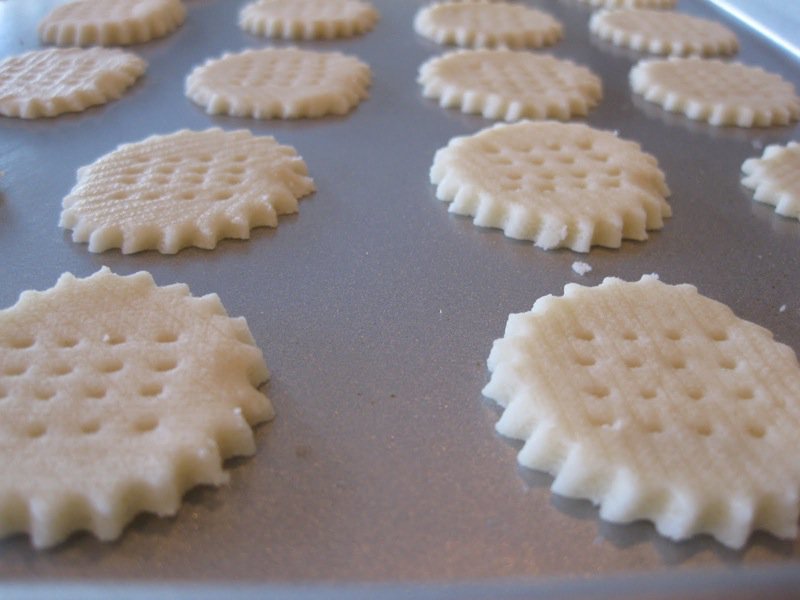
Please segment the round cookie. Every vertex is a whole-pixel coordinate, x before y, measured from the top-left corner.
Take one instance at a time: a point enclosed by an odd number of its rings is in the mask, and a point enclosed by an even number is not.
[[[664,197],[670,193],[655,158],[641,151],[637,143],[620,139],[616,135],[580,124],[524,121],[510,125],[499,124],[470,136],[453,138],[447,146],[436,153],[430,175],[438,199],[450,203],[449,212],[474,217],[474,223],[480,226],[501,228],[508,237],[533,241],[536,246],[546,249],[565,247],[578,252],[588,252],[593,245],[620,247],[622,239],[645,240],[649,230],[662,228],[664,217],[670,216],[671,210]]]
[[[749,158],[742,164],[742,170],[745,175],[742,180],[743,185],[754,190],[754,200],[775,206],[775,212],[783,216],[796,218],[800,219],[800,144],[793,141],[784,146],[776,145],[767,146],[761,158]]]
[[[194,102],[205,108],[208,113],[260,119],[273,119],[317,118],[329,115],[341,115],[350,111],[366,97],[371,78],[370,67],[356,58],[336,52],[318,52],[289,48],[267,48],[258,50],[252,49],[233,54],[227,53],[218,59],[211,59],[191,72],[186,80],[186,95]]]
[[[752,531],[763,530],[785,539],[797,535],[800,464],[795,458],[800,450],[800,366],[791,348],[774,341],[769,331],[735,316],[727,306],[698,294],[693,285],[666,285],[653,276],[646,276],[636,283],[608,277],[596,288],[567,284],[562,297],[546,296],[537,300],[530,312],[510,315],[503,338],[494,342],[488,361],[491,379],[482,392],[505,409],[497,425],[498,433],[525,442],[517,457],[521,465],[553,474],[552,491],[564,496],[588,499],[600,507],[600,518],[614,523],[651,520],[660,534],[679,541],[705,532],[729,547],[741,548]]]
[[[214,248],[219,240],[225,238],[247,239],[252,228],[263,226],[277,227],[279,215],[298,212],[297,199],[314,191],[313,181],[308,177],[306,165],[292,147],[279,145],[273,137],[256,137],[246,130],[227,132],[216,128],[200,132],[184,130],[168,135],[155,135],[139,142],[123,145],[89,165],[78,170],[78,182],[64,201],[59,226],[73,230],[72,241],[87,242],[91,252],[102,252],[110,248],[120,248],[125,254],[151,249],[164,253],[174,253],[187,246]]]
[[[258,0],[244,6],[240,13],[239,22],[240,27],[250,33],[271,38],[296,39],[329,39],[350,37],[361,34],[372,29],[379,17],[377,10],[370,4],[361,0]]]
[[[116,49],[94,48],[84,49],[78,48],[52,49],[32,51],[0,60],[0,115],[30,119],[55,116],[69,112],[80,112],[92,106],[103,104],[117,98],[145,72],[147,63],[136,55]]]
[[[785,125],[800,118],[800,100],[791,84],[778,75],[756,67],[713,59],[689,57],[640,61],[631,71],[629,78],[632,89],[649,101],[657,103],[670,112],[681,112],[691,119],[704,121],[717,126],[733,125],[741,127],[766,127],[776,125]]]
[[[143,43],[170,33],[183,23],[186,13],[185,8],[180,0],[75,0],[58,6],[51,10],[39,24],[38,29],[41,42],[63,46],[87,46],[92,45],[111,46]]]
[[[701,55],[705,56],[734,54],[738,48],[738,43],[735,33],[717,22],[677,13],[654,10],[636,9],[638,10],[605,10],[594,13],[590,20],[590,31],[595,35],[616,45],[654,54],[682,56],[687,55]]]
[[[602,96],[602,81],[587,68],[563,59],[521,51],[501,49],[457,50],[431,59],[420,67],[418,81],[423,87],[425,97],[439,100],[441,107],[457,108],[466,113],[477,113],[486,118],[514,121],[525,118],[540,119],[549,118],[566,119],[587,114],[589,108],[597,104]]]
[[[486,2],[478,0],[468,0],[460,2],[445,2],[432,4],[419,10],[414,21],[414,29],[420,35],[441,44],[451,44],[470,48],[499,47],[519,48],[548,46],[556,43],[563,35],[562,24],[548,14],[522,5],[502,2]]]
[[[148,272],[119,277],[105,268],[82,280],[65,273],[51,290],[23,292],[16,304],[0,313],[0,536],[28,533],[35,548],[57,545],[75,531],[87,530],[102,540],[114,540],[138,512],[149,512],[164,516],[177,513],[184,492],[197,485],[221,485],[229,480],[222,461],[228,457],[254,454],[255,446],[251,426],[273,417],[272,404],[256,388],[270,376],[243,317],[230,319],[216,294],[193,298],[183,283],[158,288]]]

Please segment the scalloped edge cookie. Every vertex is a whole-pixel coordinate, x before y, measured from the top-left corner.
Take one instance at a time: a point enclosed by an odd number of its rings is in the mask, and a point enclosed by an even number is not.
[[[362,34],[372,29],[379,18],[379,13],[370,3],[359,0],[258,0],[243,6],[239,16],[239,26],[249,33],[270,38],[295,39],[324,39],[347,38]]]
[[[76,242],[88,242],[89,252],[100,252],[117,247],[125,254],[154,249],[169,255],[189,246],[211,249],[223,238],[247,239],[254,227],[278,226],[278,216],[297,212],[299,198],[314,191],[315,187],[303,160],[292,147],[280,144],[271,136],[255,136],[247,130],[225,131],[213,128],[203,131],[182,130],[168,135],[153,135],[139,142],[124,144],[90,164],[79,169],[76,185],[63,200],[59,226],[73,230],[72,239]]]
[[[665,59],[650,59],[641,61],[631,69],[629,79],[633,91],[670,112],[681,113],[693,120],[705,121],[716,126],[763,127],[788,124],[800,118],[800,100],[791,84],[780,76],[758,67],[748,66],[741,63],[692,57],[686,58],[672,58]]]
[[[368,65],[354,57],[337,52],[318,52],[289,47],[284,48],[249,49],[238,53],[226,53],[216,59],[210,59],[193,70],[186,79],[185,91],[188,98],[205,109],[208,114],[221,114],[259,119],[283,119],[318,118],[330,115],[342,115],[349,112],[368,96],[367,90],[371,82],[371,71]]]
[[[73,0],[52,9],[38,24],[38,34],[42,43],[53,44],[60,46],[89,46],[93,45],[108,46],[139,44],[167,35],[179,27],[185,21],[186,9],[180,0]]]
[[[221,485],[229,480],[222,461],[231,456],[253,455],[256,449],[251,426],[273,418],[271,402],[256,388],[270,377],[268,369],[243,317],[229,318],[216,293],[194,298],[185,283],[158,287],[147,271],[119,277],[105,267],[82,280],[67,272],[48,291],[24,291],[15,305],[0,311],[0,511],[0,537],[27,532],[35,548],[52,547],[79,531],[89,531],[102,541],[114,540],[140,511],[166,516],[178,512],[184,492],[198,485]]]
[[[742,548],[752,531],[763,530],[783,539],[797,536],[800,465],[795,458],[800,450],[800,366],[792,349],[775,341],[770,331],[735,316],[729,307],[699,294],[693,285],[666,285],[651,275],[632,283],[609,277],[596,287],[566,284],[563,296],[540,297],[529,312],[509,315],[503,339],[495,340],[487,363],[492,376],[482,393],[505,409],[495,428],[502,435],[525,442],[517,457],[521,465],[553,474],[552,491],[562,496],[587,499],[599,506],[600,519],[616,523],[650,520],[661,535],[676,541],[707,533],[729,548]]]
[[[787,217],[800,219],[800,150],[800,143],[792,141],[785,145],[768,145],[760,158],[749,158],[743,162],[742,171],[745,175],[742,179],[742,184],[754,191],[754,200],[774,206],[777,214]]]
[[[476,50],[457,50],[429,59],[419,69],[418,82],[423,88],[423,97],[439,100],[441,107],[460,109],[463,113],[480,114],[485,118],[515,121],[525,118],[539,119],[552,118],[567,120],[574,116],[585,116],[602,98],[602,80],[586,67],[548,55],[539,55],[528,52],[503,49],[480,49]]]
[[[691,55],[713,56],[735,54],[738,49],[738,41],[736,35],[728,28],[717,22],[679,13],[660,10],[630,9],[598,11],[591,16],[589,27],[592,34],[617,46],[654,54],[680,56]]]
[[[498,124],[472,135],[453,138],[446,147],[437,151],[430,173],[430,182],[436,186],[436,198],[450,204],[449,212],[472,217],[476,226],[501,228],[507,237],[533,241],[536,246],[545,249],[565,247],[577,252],[588,252],[592,246],[619,247],[623,239],[646,240],[648,230],[661,229],[664,218],[671,215],[671,209],[665,198],[670,193],[655,157],[643,152],[637,143],[619,138],[613,133],[574,123],[520,121],[513,124]]]
[[[507,47],[512,48],[535,48],[552,45],[563,37],[563,25],[548,13],[518,4],[502,2],[487,2],[483,0],[467,0],[434,3],[421,8],[417,13],[414,20],[414,30],[420,35],[438,43],[473,48]]]
[[[104,104],[121,96],[146,70],[148,64],[136,55],[116,49],[96,48],[49,48],[12,56],[0,61],[0,112],[3,116],[30,119],[56,116],[70,112],[81,112],[90,107]]]

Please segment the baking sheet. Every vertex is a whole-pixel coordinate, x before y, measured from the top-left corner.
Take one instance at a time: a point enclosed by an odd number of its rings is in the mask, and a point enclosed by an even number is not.
[[[593,286],[609,275],[632,279],[655,271],[668,283],[689,282],[742,316],[774,331],[777,339],[800,351],[799,222],[779,217],[738,184],[742,160],[761,154],[763,146],[798,138],[798,126],[750,130],[709,127],[672,114],[631,95],[626,75],[640,55],[588,37],[589,8],[570,0],[530,1],[563,21],[566,39],[547,51],[589,66],[604,79],[604,99],[584,121],[635,140],[657,157],[672,190],[673,217],[645,243],[625,242],[619,250],[595,249],[587,256],[563,250],[546,252],[450,214],[435,197],[427,175],[434,152],[453,136],[473,133],[491,123],[424,100],[415,81],[418,65],[445,49],[414,34],[411,22],[423,0],[373,0],[383,17],[372,32],[351,40],[300,43],[301,47],[355,54],[373,67],[371,97],[346,117],[288,122],[209,116],[183,96],[183,80],[192,67],[225,51],[283,45],[240,32],[235,23],[242,1],[187,0],[188,19],[174,35],[133,48],[151,64],[147,73],[122,99],[80,114],[39,121],[0,120],[0,307],[13,304],[21,290],[50,288],[64,270],[84,277],[106,264],[121,275],[148,269],[159,284],[187,282],[195,296],[216,291],[232,316],[245,316],[273,374],[265,390],[277,409],[276,421],[256,429],[257,456],[230,462],[230,486],[192,490],[175,518],[138,517],[117,542],[105,545],[84,534],[49,552],[33,552],[24,536],[0,542],[0,580],[8,582],[243,582],[271,584],[411,583],[489,581],[532,589],[540,582],[587,576],[599,580],[630,572],[730,573],[722,584],[770,565],[797,581],[798,543],[757,533],[742,551],[731,551],[705,537],[676,545],[644,523],[622,526],[603,523],[591,504],[550,495],[551,477],[516,468],[517,445],[493,433],[498,410],[479,394],[488,377],[485,361],[493,340],[501,336],[508,313],[527,310],[540,295],[560,292],[570,280]],[[125,256],[116,251],[93,255],[57,227],[61,199],[74,184],[76,170],[122,143],[183,128],[211,127],[246,128],[295,147],[306,161],[319,191],[301,202],[300,214],[282,218],[278,229],[255,229],[250,241],[222,241],[214,251],[187,249],[172,257],[149,252]],[[679,0],[679,11],[717,19],[738,30],[741,46],[737,59],[778,72],[800,89],[798,63],[702,0]],[[0,3],[0,57],[38,47],[34,25],[55,1],[7,0]],[[587,261],[594,269],[582,278],[570,269],[573,260]]]

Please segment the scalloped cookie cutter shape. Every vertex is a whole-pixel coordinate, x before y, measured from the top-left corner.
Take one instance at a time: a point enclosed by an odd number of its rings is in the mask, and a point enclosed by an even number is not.
[[[110,248],[120,248],[124,254],[150,249],[172,254],[187,246],[214,248],[221,238],[247,239],[251,228],[262,226],[276,227],[278,215],[298,212],[297,199],[314,191],[314,183],[307,173],[307,166],[292,147],[279,145],[273,137],[256,137],[246,130],[228,132],[215,128],[200,132],[184,130],[172,134],[151,136],[142,141],[123,145],[89,165],[79,169],[77,184],[65,198],[59,226],[73,230],[72,239],[76,242],[88,242],[90,252],[102,252]]]
[[[666,285],[650,275],[635,283],[609,278],[595,288],[566,284],[563,297],[546,296],[537,300],[530,312],[510,315],[503,338],[494,342],[488,361],[491,379],[482,392],[506,409],[495,427],[503,436],[526,441],[518,456],[519,464],[553,474],[552,491],[563,496],[587,499],[600,506],[600,518],[614,523],[651,520],[660,534],[677,541],[705,532],[729,547],[740,548],[753,530],[764,530],[784,539],[797,536],[800,438],[800,366],[791,348],[774,341],[769,330],[736,317],[728,307],[699,294],[692,285]]]
[[[280,118],[284,119],[315,118],[331,115],[342,115],[350,111],[366,97],[371,78],[370,67],[356,58],[336,52],[318,52],[289,48],[268,48],[257,50],[248,50],[235,54],[226,53],[220,59],[212,59],[194,69],[186,79],[186,95],[195,103],[206,108],[206,113],[263,119]]]
[[[239,24],[242,29],[250,33],[271,38],[296,39],[328,39],[352,37],[366,32],[373,28],[379,17],[378,11],[369,3],[358,0],[258,0],[244,6],[240,13]]]
[[[672,215],[665,198],[670,192],[654,157],[641,151],[639,144],[618,138],[614,133],[594,129],[582,124],[524,121],[510,125],[499,124],[469,136],[453,138],[446,147],[437,151],[430,173],[431,182],[436,185],[436,198],[450,203],[449,212],[473,217],[477,226],[501,228],[507,237],[533,241],[536,246],[545,249],[565,247],[578,252],[588,252],[593,245],[619,248],[622,239],[646,240],[648,230],[662,228],[663,218]]]
[[[166,35],[179,27],[185,19],[186,11],[180,0],[76,0],[56,7],[42,19],[37,28],[41,42],[64,46],[88,46],[92,45],[111,46],[143,43]]]
[[[619,8],[642,9],[673,9],[677,3],[677,0],[579,0],[579,2],[598,8]]]
[[[641,9],[639,10],[605,10],[594,13],[590,20],[590,31],[595,35],[618,46],[655,54],[681,56],[686,55],[701,55],[705,56],[734,54],[738,49],[738,42],[736,36],[731,30],[716,22],[679,13]]]
[[[565,120],[575,116],[583,116],[602,99],[602,81],[586,67],[547,55],[537,55],[524,51],[479,49],[481,50],[458,50],[431,58],[420,67],[418,81],[423,86],[423,97],[438,99],[441,106],[447,108],[458,108],[465,113],[477,113],[486,118],[514,121],[524,118],[555,118]]]
[[[95,48],[83,49],[79,48],[33,50],[0,61],[0,115],[29,119],[55,116],[69,112],[80,112],[92,106],[104,104],[121,96],[146,70],[148,64],[136,55],[115,49]]]
[[[759,202],[765,203],[775,207],[775,212],[783,216],[800,219],[800,144],[792,141],[785,146],[771,145],[766,148],[761,158],[749,158],[742,164],[742,170],[745,176],[742,180],[743,185],[754,190],[754,199]]]
[[[419,35],[441,44],[447,44],[474,48],[503,46],[511,48],[540,47],[554,44],[561,39],[563,32],[562,24],[547,13],[520,5],[501,2],[464,1],[436,3],[422,8],[417,12],[414,21],[414,29]]]
[[[800,100],[791,84],[778,75],[756,67],[710,59],[690,57],[652,60],[642,60],[631,70],[629,78],[632,89],[647,100],[658,104],[668,111],[683,114],[691,119],[704,121],[716,126],[765,127],[776,125],[785,125],[800,118]]]
[[[87,530],[102,540],[113,540],[140,511],[166,516],[177,513],[184,492],[197,485],[220,485],[229,480],[221,462],[228,457],[254,454],[255,446],[251,426],[273,417],[271,402],[256,388],[270,377],[261,352],[256,346],[244,318],[229,318],[216,293],[193,298],[185,284],[157,287],[149,273],[141,272],[123,278],[105,268],[82,280],[65,273],[50,290],[23,292],[15,305],[0,311],[0,500],[0,536],[29,532],[32,544],[39,549],[56,545],[78,530]]]

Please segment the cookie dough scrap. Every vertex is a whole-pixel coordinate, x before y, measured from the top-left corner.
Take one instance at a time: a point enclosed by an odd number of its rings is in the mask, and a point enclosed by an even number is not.
[[[373,28],[379,17],[379,13],[370,3],[360,0],[258,0],[247,5],[240,11],[239,22],[240,27],[250,33],[271,38],[298,39],[330,39],[351,37],[365,33]]]
[[[102,252],[110,248],[119,248],[125,254],[151,249],[170,254],[188,246],[213,249],[219,240],[225,238],[247,239],[251,228],[262,226],[277,227],[278,215],[298,212],[298,199],[316,189],[304,162],[292,147],[278,144],[273,137],[255,137],[247,129],[228,132],[215,128],[200,132],[184,130],[168,135],[154,135],[139,142],[123,145],[89,165],[79,169],[77,183],[64,201],[59,226],[73,230],[72,239],[76,242],[87,242],[90,252]]]
[[[35,548],[56,546],[74,532],[87,530],[102,540],[113,540],[140,511],[166,516],[177,513],[184,492],[197,485],[220,485],[229,480],[221,462],[228,457],[254,454],[255,446],[251,426],[273,417],[270,401],[256,388],[270,376],[260,350],[256,346],[244,318],[229,318],[216,293],[194,298],[185,284],[157,287],[149,273],[141,272],[123,278],[104,268],[84,280],[65,273],[50,290],[23,292],[15,305],[0,312],[0,536],[28,533]]]
[[[186,94],[193,102],[204,107],[208,113],[260,119],[278,119],[313,118],[347,113],[367,97],[367,90],[371,81],[370,67],[355,57],[335,52],[318,52],[289,48],[267,48],[256,50],[251,49],[235,54],[226,53],[220,59],[212,59],[194,69],[186,79]]]
[[[751,531],[764,530],[784,539],[797,536],[800,438],[800,366],[791,348],[774,341],[769,330],[736,317],[728,307],[699,294],[692,285],[667,285],[650,275],[635,283],[607,277],[597,288],[568,283],[562,297],[546,296],[537,300],[530,312],[510,315],[503,338],[495,342],[487,362],[492,375],[483,393],[506,409],[495,427],[503,436],[526,441],[517,458],[521,465],[553,474],[552,491],[563,496],[587,499],[600,506],[600,518],[615,523],[650,520],[661,535],[679,541],[705,532],[733,549],[744,545]]]
[[[563,32],[562,24],[547,13],[521,5],[502,2],[489,2],[477,0],[435,3],[420,9],[415,16],[414,29],[420,35],[441,44],[447,44],[475,48],[491,47],[530,48],[552,45],[562,38]]]
[[[648,230],[661,229],[664,218],[671,215],[671,209],[665,198],[670,192],[654,157],[643,152],[637,143],[618,138],[614,133],[594,129],[582,124],[522,121],[511,125],[499,124],[469,136],[453,138],[447,146],[436,153],[430,173],[431,182],[436,185],[436,198],[450,203],[449,212],[473,217],[477,226],[501,228],[507,237],[533,241],[536,246],[545,249],[565,247],[577,252],[588,252],[593,245],[619,248],[623,239],[646,240]]]
[[[631,70],[629,78],[633,91],[670,112],[682,113],[691,119],[705,121],[716,126],[765,127],[776,125],[785,125],[800,118],[800,99],[791,83],[776,74],[768,72],[760,68],[713,59],[672,57],[674,58],[641,61]]]
[[[777,145],[771,145],[766,148],[761,158],[749,158],[742,164],[742,170],[745,175],[741,183],[754,191],[754,199],[759,202],[765,203],[775,207],[775,212],[783,216],[800,219],[800,143],[792,141],[785,146]]]
[[[63,46],[88,46],[92,45],[111,46],[143,43],[170,33],[182,24],[187,13],[181,0],[75,0],[56,7],[39,23],[38,31],[41,42]]]
[[[719,23],[679,13],[643,9],[639,10],[605,10],[594,13],[590,20],[590,31],[595,35],[618,46],[625,47],[654,54],[679,56],[692,55],[712,56],[734,54],[738,49],[738,40],[733,32]]]
[[[677,0],[578,0],[581,2],[596,8],[621,8],[644,9],[671,9],[675,7]]]
[[[422,84],[424,97],[438,100],[442,107],[459,109],[465,113],[477,113],[486,118],[514,121],[526,118],[536,119],[553,118],[565,120],[575,116],[583,116],[602,99],[602,80],[587,68],[567,60],[545,55],[536,55],[529,52],[504,49],[481,49],[477,50],[459,50],[429,59],[419,69],[418,83]]]
[[[95,48],[39,49],[0,60],[0,115],[30,119],[55,116],[69,112],[80,112],[92,106],[103,104],[120,97],[146,70],[147,63],[136,55],[115,49]]]

